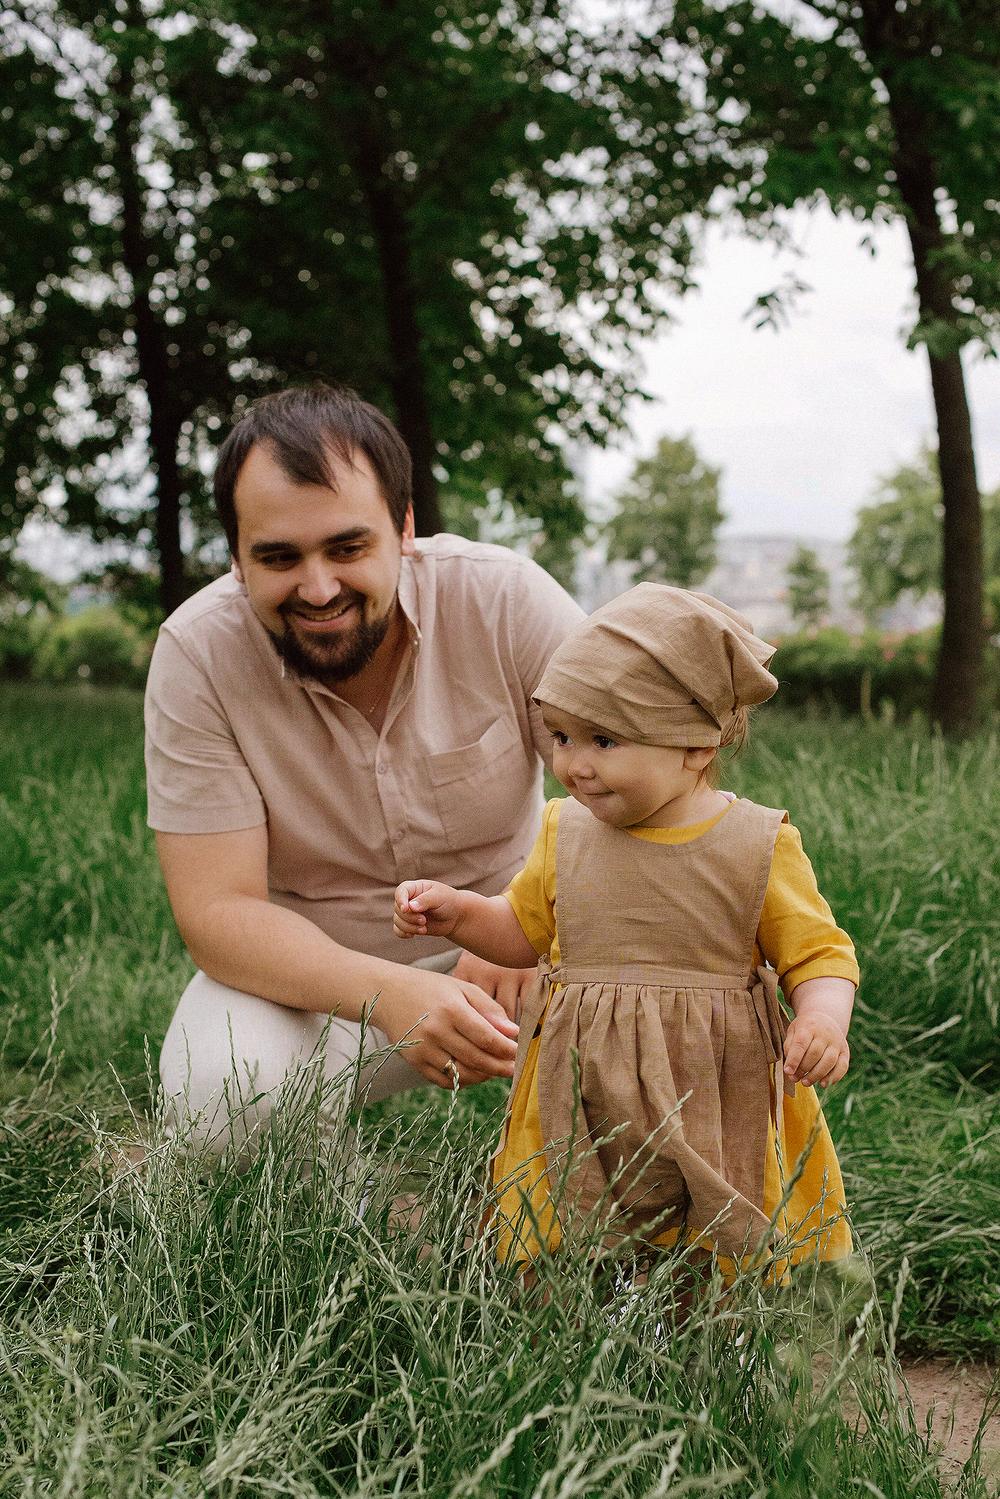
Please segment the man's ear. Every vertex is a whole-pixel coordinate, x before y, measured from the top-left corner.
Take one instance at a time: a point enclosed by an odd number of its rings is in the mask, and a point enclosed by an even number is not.
[[[231,559],[231,570],[232,574],[239,583],[244,584],[244,579],[242,571],[238,561],[234,555]]]
[[[411,556],[415,554],[415,526],[412,502],[407,508],[403,524],[401,539],[401,556]]]

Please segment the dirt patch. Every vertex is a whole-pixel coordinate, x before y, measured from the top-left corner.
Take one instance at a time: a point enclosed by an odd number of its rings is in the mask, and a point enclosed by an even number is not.
[[[921,1433],[930,1432],[932,1442],[943,1444],[942,1471],[945,1477],[954,1477],[971,1454],[986,1403],[993,1388],[992,1412],[983,1432],[981,1447],[984,1471],[995,1485],[1000,1479],[1000,1413],[998,1407],[998,1369],[984,1364],[953,1365],[943,1360],[927,1359],[902,1365],[902,1374],[913,1406],[916,1426]]]

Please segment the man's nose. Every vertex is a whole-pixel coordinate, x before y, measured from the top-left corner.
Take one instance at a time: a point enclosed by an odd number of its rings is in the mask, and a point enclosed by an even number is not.
[[[296,591],[301,600],[313,607],[322,607],[332,602],[340,592],[342,586],[337,576],[335,567],[325,559],[305,559],[300,571]]]

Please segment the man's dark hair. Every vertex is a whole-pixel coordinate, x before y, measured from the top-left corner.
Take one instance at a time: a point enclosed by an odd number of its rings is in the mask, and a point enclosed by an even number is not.
[[[234,496],[238,475],[253,445],[263,443],[288,477],[294,483],[333,486],[330,455],[349,465],[360,451],[371,464],[396,529],[402,533],[406,512],[412,498],[412,466],[409,451],[395,427],[383,413],[348,388],[318,383],[268,395],[256,401],[239,420],[221,446],[214,478],[214,493],[217,512],[234,557],[237,551],[238,527]]]

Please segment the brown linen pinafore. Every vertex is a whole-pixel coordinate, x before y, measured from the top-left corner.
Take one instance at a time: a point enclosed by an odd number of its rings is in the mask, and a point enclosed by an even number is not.
[[[592,1226],[598,1212],[606,1246],[627,1233],[649,1238],[680,1222],[709,1236],[722,1253],[739,1255],[756,1246],[769,1223],[762,1209],[769,1116],[779,1124],[782,1091],[795,1092],[777,1070],[785,1028],[773,969],[750,969],[778,828],[788,814],[739,799],[711,829],[688,844],[666,845],[643,841],[602,823],[570,798],[560,809],[556,850],[556,911],[561,962],[553,969],[545,961],[522,1014],[512,1098],[536,1027],[545,1013],[538,1055],[538,1103],[549,1181],[563,1229],[573,1220]],[[574,1051],[579,1059],[579,1103],[576,1098]]]

